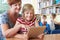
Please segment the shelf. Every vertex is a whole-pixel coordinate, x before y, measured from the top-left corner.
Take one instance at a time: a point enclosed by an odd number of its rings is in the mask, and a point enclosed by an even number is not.
[[[39,9],[41,9],[50,8],[51,7],[55,7],[60,6],[60,4],[55,4],[51,6],[47,6]]]
[[[40,1],[42,0],[40,0],[39,7],[39,9],[37,9],[41,12],[38,13],[43,14],[50,14],[54,13],[55,14],[59,14],[60,12],[60,2],[59,4],[55,1],[57,0],[44,0]],[[45,2],[41,2],[43,1],[44,1]]]

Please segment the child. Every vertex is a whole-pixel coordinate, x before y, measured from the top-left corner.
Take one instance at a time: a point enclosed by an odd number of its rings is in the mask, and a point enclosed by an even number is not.
[[[27,32],[28,29],[32,27],[39,27],[38,22],[37,23],[36,18],[34,13],[34,9],[32,5],[30,4],[26,4],[23,6],[22,13],[22,17],[18,18],[16,24],[22,25],[21,26],[21,27],[19,31],[19,32],[23,34]],[[44,34],[40,35],[41,40],[43,36],[43,35]]]
[[[46,15],[44,15],[42,16],[43,22],[39,21],[39,25],[42,26],[46,26],[46,28],[44,32],[45,33],[50,34],[50,25],[47,23],[46,18],[47,18]]]

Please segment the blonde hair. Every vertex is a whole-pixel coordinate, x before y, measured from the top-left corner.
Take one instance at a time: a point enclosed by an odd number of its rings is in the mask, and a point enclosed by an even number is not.
[[[7,0],[8,4],[11,5],[17,3],[22,1],[20,0]]]
[[[22,16],[24,20],[25,13],[24,15],[25,10],[32,10],[33,12],[33,19],[34,17],[34,9],[32,5],[30,4],[25,4],[23,7],[22,12]]]

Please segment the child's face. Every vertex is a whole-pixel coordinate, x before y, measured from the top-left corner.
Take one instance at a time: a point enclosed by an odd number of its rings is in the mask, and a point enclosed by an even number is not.
[[[25,14],[25,18],[27,21],[31,21],[33,19],[34,15],[34,14],[33,10],[27,10],[23,13]]]
[[[46,20],[46,17],[43,17],[43,20]]]

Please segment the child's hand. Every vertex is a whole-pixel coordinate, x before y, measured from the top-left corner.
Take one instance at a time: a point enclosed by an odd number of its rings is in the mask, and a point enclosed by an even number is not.
[[[25,25],[22,24],[20,28],[20,32],[24,34],[27,33],[27,29]]]

